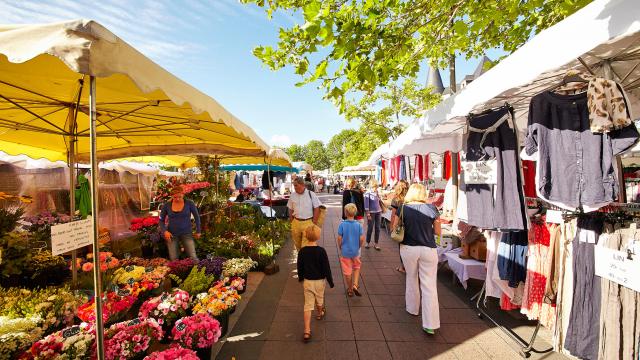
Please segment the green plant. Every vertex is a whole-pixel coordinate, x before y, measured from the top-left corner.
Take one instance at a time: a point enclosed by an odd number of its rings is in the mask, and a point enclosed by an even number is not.
[[[24,208],[20,207],[14,207],[10,208],[0,208],[0,236],[1,236],[12,231],[17,227],[17,223],[24,214]]]
[[[31,258],[26,271],[29,274],[32,281],[32,285],[38,286],[55,285],[60,284],[69,274],[69,270],[66,262],[62,256],[53,256],[49,249],[35,253]]]
[[[23,270],[29,265],[32,256],[29,244],[29,240],[26,235],[15,232],[10,232],[0,237],[0,275],[2,275],[1,281],[14,276],[19,276],[23,274]]]
[[[179,289],[183,290],[192,295],[198,294],[207,291],[212,283],[216,280],[216,276],[214,274],[208,275],[206,273],[206,268],[197,266],[194,266],[188,276],[183,280],[177,276],[173,274],[169,275],[177,284]]]

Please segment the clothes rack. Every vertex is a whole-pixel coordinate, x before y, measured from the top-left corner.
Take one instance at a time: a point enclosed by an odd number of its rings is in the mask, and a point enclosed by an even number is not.
[[[531,352],[540,353],[547,353],[553,351],[553,347],[540,351],[534,349],[533,346],[537,337],[541,325],[538,320],[533,333],[529,341],[528,342],[523,339],[511,329],[502,325],[489,314],[486,310],[486,298],[483,302],[483,306],[481,308],[481,300],[486,291],[486,279],[481,289],[478,293],[473,296],[470,300],[475,302],[475,306],[477,311],[477,316],[480,318],[485,318],[490,321],[504,333],[508,336],[515,342],[521,346],[519,353],[521,357],[526,358],[530,357]]]

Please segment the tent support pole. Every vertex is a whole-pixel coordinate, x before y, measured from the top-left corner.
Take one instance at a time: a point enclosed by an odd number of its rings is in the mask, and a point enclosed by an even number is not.
[[[90,149],[91,171],[91,197],[92,219],[93,241],[93,266],[95,301],[96,323],[96,348],[97,360],[104,360],[104,337],[103,320],[102,297],[102,283],[100,267],[100,262],[98,236],[98,176],[99,174],[97,156],[97,151],[96,126],[97,122],[96,99],[96,77],[90,76],[90,90],[89,94],[90,110],[89,122],[90,132]]]
[[[76,139],[74,135],[75,123],[75,115],[73,111],[70,111],[68,116],[69,130],[69,134],[71,134],[68,138],[68,155],[69,177],[69,190],[70,216],[73,220],[75,209],[75,158],[75,149]],[[77,250],[71,250],[72,264],[72,288],[77,289]]]
[[[409,179],[409,184],[413,183],[414,178],[413,178],[412,174],[411,163],[411,157],[409,156],[405,156],[407,165],[408,173],[407,179]]]

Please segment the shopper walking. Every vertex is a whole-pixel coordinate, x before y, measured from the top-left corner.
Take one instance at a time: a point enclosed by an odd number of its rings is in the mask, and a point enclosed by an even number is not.
[[[348,178],[345,185],[345,189],[343,193],[342,205],[343,213],[342,217],[344,221],[346,219],[346,215],[344,212],[344,208],[347,204],[351,203],[355,204],[357,208],[357,212],[355,218],[363,227],[364,225],[364,199],[363,192],[358,189],[356,182],[354,178]]]
[[[347,204],[343,210],[347,217],[339,226],[337,240],[340,253],[340,261],[344,278],[347,288],[347,295],[351,297],[354,295],[361,296],[358,285],[361,266],[360,250],[364,242],[364,232],[361,224],[356,221],[354,217],[357,212],[357,207],[353,204]]]
[[[381,199],[378,190],[378,183],[374,178],[369,182],[370,188],[364,195],[364,204],[367,220],[367,232],[365,248],[369,248],[372,235],[375,229],[374,246],[376,250],[380,251],[381,249],[378,245],[380,235],[381,219],[382,212]]]
[[[422,310],[422,323],[423,331],[432,336],[440,326],[438,297],[437,292],[437,272],[438,258],[434,234],[440,235],[440,224],[438,220],[439,213],[436,207],[431,204],[427,204],[427,190],[422,184],[412,184],[409,189],[404,199],[404,203],[396,212],[398,216],[397,220],[392,223],[392,229],[396,228],[401,220],[404,227],[404,238],[400,246],[400,252],[406,272],[406,287],[405,291],[406,311],[411,314],[417,316]]]
[[[310,225],[317,224],[320,213],[320,201],[315,193],[305,188],[305,180],[298,176],[293,183],[294,190],[291,194],[287,204],[289,212],[289,216],[291,223],[291,236],[293,240],[295,248],[299,251],[304,246],[306,246],[306,240],[304,234],[304,230]]]
[[[400,180],[395,186],[393,192],[391,196],[391,205],[392,210],[391,221],[392,225],[394,221],[397,221],[397,217],[396,212],[399,207],[404,203],[404,199],[409,187],[408,182],[404,180]],[[400,266],[395,269],[401,273],[405,273],[405,269],[403,263],[401,255],[400,258]]]
[[[197,207],[193,201],[184,199],[184,191],[181,185],[175,185],[171,191],[171,200],[165,203],[161,209],[159,220],[160,228],[167,245],[170,259],[175,260],[179,257],[180,251],[180,242],[184,248],[190,258],[197,260],[194,238],[199,239],[201,235],[201,222]],[[195,220],[196,228],[196,232],[194,236],[193,232],[191,219],[192,215]]]
[[[311,338],[311,331],[310,327],[311,313],[315,307],[316,310],[316,320],[322,320],[326,313],[326,308],[324,304],[325,279],[332,289],[334,285],[329,260],[325,249],[317,245],[317,240],[319,240],[321,233],[321,229],[316,225],[309,225],[305,230],[305,236],[308,242],[306,246],[299,251],[297,261],[298,281],[303,282],[304,294],[304,328],[303,341],[308,342]]]

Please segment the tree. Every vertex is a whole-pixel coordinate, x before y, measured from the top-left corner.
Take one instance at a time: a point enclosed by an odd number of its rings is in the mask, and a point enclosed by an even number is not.
[[[304,146],[295,144],[290,145],[286,150],[287,155],[288,154],[292,161],[296,162],[301,161],[305,161],[306,154],[306,150]]]
[[[275,11],[303,13],[304,24],[280,29],[277,46],[257,46],[253,54],[274,71],[290,65],[302,79],[297,85],[318,82],[325,92],[325,97],[333,101],[343,113],[346,109],[346,94],[362,92],[370,94],[403,78],[415,78],[425,60],[439,68],[447,67],[451,58],[460,55],[470,58],[482,55],[487,49],[502,48],[508,53],[515,51],[533,35],[554,24],[589,3],[592,0],[504,0],[482,1],[456,0],[350,0],[240,0],[245,3],[253,3],[265,9],[269,18]]]
[[[318,140],[310,140],[305,147],[305,162],[313,167],[314,170],[322,170],[326,169],[330,167],[330,162],[323,142]]]
[[[355,135],[347,143],[345,152],[342,160],[345,167],[346,166],[351,166],[356,165],[363,161],[368,159],[373,151],[388,140],[387,134],[379,129],[381,128],[369,127],[363,124]]]
[[[357,131],[353,129],[345,129],[340,132],[332,137],[326,146],[327,155],[331,164],[331,168],[334,172],[338,172],[345,166],[343,160],[347,147],[347,143],[357,135]]]
[[[442,95],[432,93],[432,88],[420,88],[414,79],[407,79],[400,85],[394,83],[368,96],[364,96],[358,101],[347,101],[345,115],[348,120],[358,119],[362,121],[363,126],[372,128],[373,132],[380,132],[377,137],[384,139],[395,139],[404,129],[400,119],[405,118],[415,119],[421,116],[423,112],[439,103]]]

